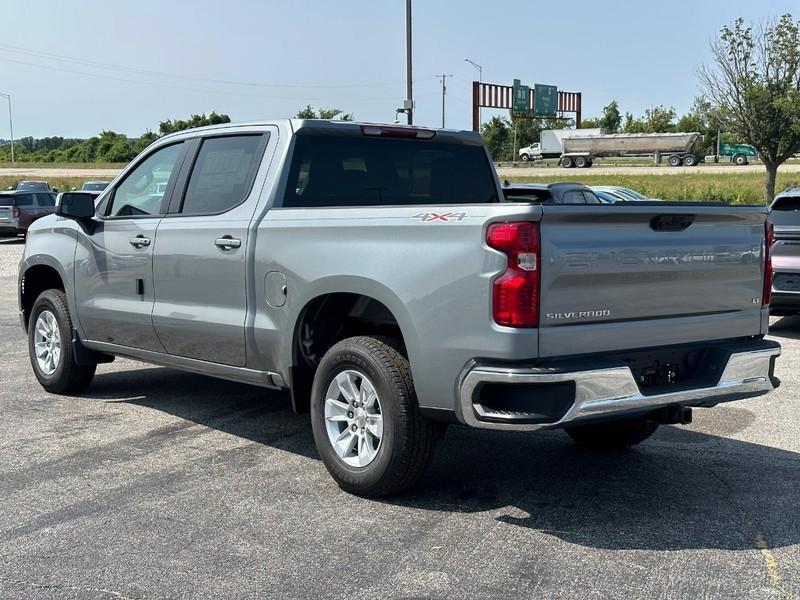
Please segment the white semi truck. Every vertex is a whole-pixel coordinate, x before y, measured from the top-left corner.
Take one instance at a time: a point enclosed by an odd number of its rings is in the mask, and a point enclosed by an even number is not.
[[[546,158],[559,158],[561,166],[565,168],[577,167],[584,168],[592,166],[594,158],[613,156],[653,156],[658,160],[665,155],[670,166],[693,166],[704,160],[704,154],[694,151],[694,145],[703,138],[698,132],[682,133],[604,134],[597,129],[585,130],[544,130],[541,135],[540,142],[520,151],[520,159],[525,160],[538,160]]]

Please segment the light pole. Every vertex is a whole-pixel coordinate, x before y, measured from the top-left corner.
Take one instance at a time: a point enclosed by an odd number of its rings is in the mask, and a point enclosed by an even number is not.
[[[406,57],[407,85],[406,102],[403,104],[406,111],[408,125],[413,125],[413,100],[412,77],[412,12],[411,0],[406,0]]]
[[[479,83],[482,82],[482,66],[468,58],[463,59],[469,63],[478,70],[479,76],[479,80],[478,78]],[[478,120],[480,124],[481,119],[480,114],[481,116],[481,110],[479,106],[478,111]]]
[[[14,147],[13,124],[12,114],[11,99],[11,94],[0,93],[0,97],[4,98],[8,101],[9,121],[10,132],[11,142],[11,162],[14,163],[15,161]]]

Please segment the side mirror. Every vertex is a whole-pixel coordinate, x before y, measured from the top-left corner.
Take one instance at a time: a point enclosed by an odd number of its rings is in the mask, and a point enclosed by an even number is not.
[[[75,192],[67,192],[59,194],[56,204],[55,214],[70,219],[80,221],[90,219],[94,216],[96,195],[84,192],[77,191]]]
[[[56,188],[52,188],[51,191],[57,193],[58,193],[58,189]]]

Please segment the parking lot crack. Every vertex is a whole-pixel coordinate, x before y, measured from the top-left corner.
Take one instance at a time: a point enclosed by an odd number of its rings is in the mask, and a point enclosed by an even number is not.
[[[82,592],[92,592],[107,595],[108,597],[115,598],[122,600],[143,600],[144,596],[130,596],[124,593],[103,588],[97,588],[64,583],[42,583],[7,577],[0,575],[0,583],[5,583],[18,586],[46,590],[58,590]]]

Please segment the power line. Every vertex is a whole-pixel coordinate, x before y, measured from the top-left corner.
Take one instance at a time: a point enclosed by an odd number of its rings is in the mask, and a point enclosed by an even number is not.
[[[167,83],[129,79],[105,74],[94,73],[50,65],[46,65],[13,59],[0,57],[0,62],[9,62],[48,70],[76,74],[106,80],[117,81],[142,85],[148,85],[179,90],[235,96],[279,100],[306,101],[320,99],[306,96],[299,97],[285,96],[277,96],[247,93],[243,92],[227,91],[203,88],[196,88],[171,84]],[[395,96],[381,96],[383,97],[358,98],[363,101],[391,99]]]
[[[0,50],[14,54],[20,54],[50,60],[109,70],[115,70],[135,74],[186,80],[201,83],[207,83],[253,87],[282,88],[315,88],[324,89],[374,87],[385,87],[403,84],[402,81],[362,83],[332,84],[301,84],[297,83],[285,84],[205,78],[145,69],[102,62],[55,54],[3,44],[0,44]]]

